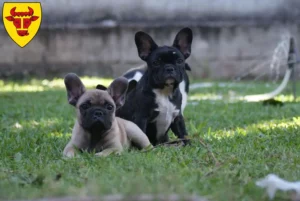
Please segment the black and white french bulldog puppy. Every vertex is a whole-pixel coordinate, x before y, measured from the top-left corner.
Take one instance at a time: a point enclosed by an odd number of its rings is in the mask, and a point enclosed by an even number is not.
[[[187,133],[184,120],[182,113],[182,104],[183,98],[179,88],[180,83],[185,79],[186,72],[185,71],[186,65],[185,60],[191,55],[191,46],[193,37],[191,29],[187,28],[183,28],[176,36],[172,46],[158,46],[149,35],[141,31],[136,33],[135,40],[139,56],[143,60],[148,64],[142,76],[135,86],[130,89],[126,97],[125,103],[116,113],[117,116],[132,121],[139,126],[148,137],[151,143],[155,145],[169,141],[168,132],[170,128],[177,137],[181,139],[186,143],[190,142],[186,139]]]
[[[128,92],[132,90],[136,85],[139,80],[140,80],[147,68],[147,66],[148,65],[144,64],[140,66],[135,68],[132,68],[125,72],[122,76],[128,79],[129,85]],[[184,78],[182,82],[180,82],[179,87],[180,93],[182,94],[182,98],[181,111],[183,113],[185,108],[187,104],[187,100],[189,91],[189,79],[188,75],[186,71],[191,71],[191,69],[188,63],[185,63],[185,69]]]

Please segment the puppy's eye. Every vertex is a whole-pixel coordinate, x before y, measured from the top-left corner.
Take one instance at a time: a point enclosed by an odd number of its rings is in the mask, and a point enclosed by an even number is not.
[[[175,61],[179,64],[182,64],[183,63],[183,59],[178,59]]]
[[[113,110],[113,105],[109,104],[107,104],[106,107],[107,110]]]
[[[155,62],[154,60],[153,64],[152,62],[153,66],[159,66],[160,64],[160,62],[156,60]]]
[[[81,109],[85,110],[91,107],[91,105],[88,101],[87,103],[83,103],[80,107]]]

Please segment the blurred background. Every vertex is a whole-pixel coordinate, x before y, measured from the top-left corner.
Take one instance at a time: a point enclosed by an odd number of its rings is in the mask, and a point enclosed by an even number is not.
[[[21,48],[10,39],[2,24],[0,35],[1,52],[0,57],[0,79],[35,77],[43,78],[62,77],[68,72],[74,72],[80,75],[106,77],[118,77],[130,68],[144,64],[138,57],[133,35],[140,30],[148,32],[159,45],[171,45],[177,32],[184,27],[189,27],[193,30],[194,38],[192,46],[192,55],[187,61],[192,69],[191,78],[200,79],[204,78],[221,80],[232,79],[238,76],[248,78],[256,77],[266,72],[277,77],[284,75],[285,67],[278,66],[275,70],[270,64],[277,46],[289,36],[294,36],[297,42],[300,38],[300,0],[179,0],[115,0],[41,0],[43,13],[41,28],[35,37],[25,48]]]

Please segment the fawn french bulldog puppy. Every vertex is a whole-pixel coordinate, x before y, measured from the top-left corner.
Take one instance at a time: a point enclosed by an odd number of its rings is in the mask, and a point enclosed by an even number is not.
[[[68,102],[76,108],[77,114],[77,118],[72,133],[71,139],[64,149],[63,154],[68,157],[73,157],[77,150],[95,151],[97,156],[106,156],[114,152],[117,153],[121,153],[123,149],[130,146],[134,146],[141,149],[151,147],[153,147],[145,134],[137,125],[131,122],[115,116],[116,110],[124,104],[128,83],[127,79],[122,77],[115,79],[108,88],[99,84],[96,89],[86,90],[85,87],[79,77],[75,73],[70,73],[66,75],[64,80],[67,92]]]

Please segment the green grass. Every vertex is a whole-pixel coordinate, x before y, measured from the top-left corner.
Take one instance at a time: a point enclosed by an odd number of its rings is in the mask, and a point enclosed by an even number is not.
[[[267,92],[274,88],[275,84],[268,86],[262,83],[250,85],[246,83],[241,83],[236,86],[226,87],[213,87],[191,91],[190,98],[194,104],[189,104],[184,113],[189,134],[193,141],[191,146],[182,148],[170,147],[161,147],[145,153],[134,151],[125,152],[120,156],[112,156],[105,158],[97,158],[89,154],[84,154],[80,157],[75,159],[63,159],[62,152],[64,147],[70,138],[75,116],[74,108],[67,104],[66,94],[61,78],[51,81],[43,80],[33,80],[21,83],[0,81],[0,145],[1,149],[0,158],[0,199],[9,199],[47,197],[74,195],[101,195],[115,193],[131,194],[148,193],[163,193],[198,194],[216,201],[227,200],[269,200],[263,190],[255,186],[255,181],[270,173],[274,173],[288,180],[295,180],[300,179],[300,137],[299,99],[294,103],[289,89],[277,99],[285,101],[285,105],[281,107],[264,106],[260,103],[249,103],[230,100],[230,94],[243,94]],[[91,79],[87,78],[83,81],[91,88],[97,83],[109,84],[110,80]],[[289,193],[277,192],[276,200],[288,199]],[[216,160],[222,165],[216,167]],[[216,159],[212,158],[212,152]]]

